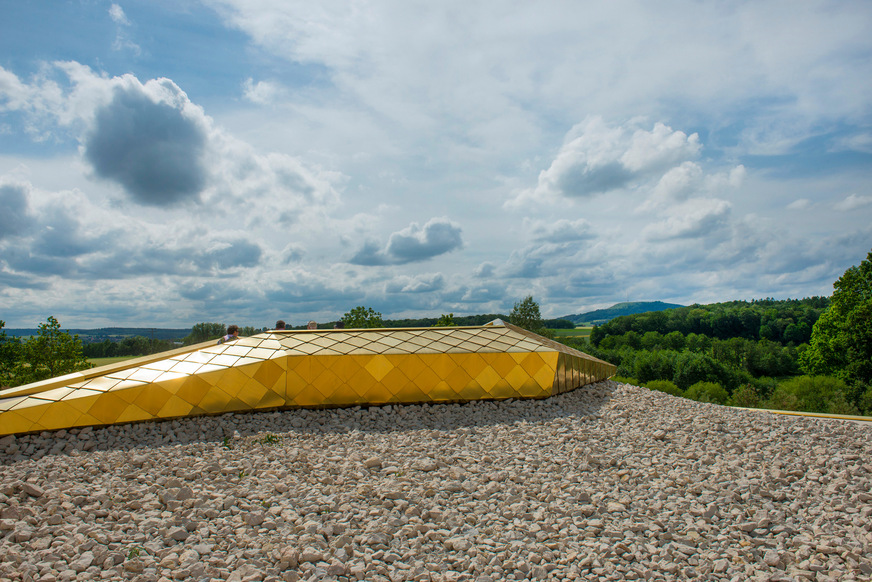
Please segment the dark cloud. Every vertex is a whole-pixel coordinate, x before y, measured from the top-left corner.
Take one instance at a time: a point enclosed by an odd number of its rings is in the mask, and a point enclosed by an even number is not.
[[[385,292],[390,293],[429,293],[443,289],[445,285],[444,277],[440,272],[434,275],[414,277],[405,277],[388,282],[385,286]]]
[[[76,257],[98,251],[108,247],[111,243],[110,236],[91,237],[82,232],[81,224],[76,218],[69,215],[62,209],[53,209],[44,217],[45,225],[36,238],[32,251],[38,254],[50,257],[65,258]],[[114,236],[122,236],[120,232]]]
[[[633,178],[633,173],[628,170],[619,162],[612,162],[601,166],[591,166],[586,163],[579,163],[567,169],[557,177],[556,186],[561,193],[570,197],[581,197],[604,193],[622,188],[628,184]]]
[[[478,278],[488,278],[492,277],[495,273],[495,264],[488,262],[483,262],[474,270],[473,274]]]
[[[221,247],[207,250],[196,247],[164,248],[128,248],[94,262],[81,270],[82,275],[114,279],[142,275],[214,275],[240,268],[254,267],[259,263],[262,256],[262,248],[255,243],[243,240],[219,243]]]
[[[365,266],[396,265],[424,261],[434,257],[463,247],[462,232],[459,226],[443,218],[433,218],[422,227],[415,223],[403,230],[392,234],[385,249],[381,251],[376,243],[369,241],[362,248],[349,262],[353,264]]]
[[[28,189],[25,185],[11,184],[0,185],[0,240],[23,234],[28,231],[33,220],[29,212],[28,197]]]
[[[3,250],[3,258],[8,266],[15,272],[24,274],[49,276],[56,275],[68,277],[73,276],[76,266],[75,262],[64,258],[49,256],[33,252],[24,245],[10,247]]]
[[[464,289],[462,294],[458,300],[471,305],[481,303],[500,302],[504,301],[506,294],[506,289],[502,286],[490,286],[486,287],[473,287]]]
[[[304,310],[321,311],[332,311],[344,313],[356,305],[366,302],[362,290],[332,288],[320,282],[284,282],[277,288],[269,290],[265,293],[265,301],[274,307],[297,312]]]
[[[219,283],[204,283],[206,284],[187,286],[179,286],[178,291],[181,296],[192,300],[214,302],[225,304],[233,303],[251,296],[251,289],[245,289],[233,286],[224,285]]]
[[[10,273],[0,268],[0,294],[3,288],[17,288],[24,289],[45,290],[49,288],[48,282],[41,281],[29,276]]]
[[[544,258],[537,256],[528,255],[519,258],[518,262],[510,266],[507,274],[511,277],[530,279],[540,278],[543,274],[543,268]]]
[[[85,156],[99,176],[119,183],[136,202],[147,205],[166,205],[197,199],[206,182],[206,170],[202,159],[206,144],[206,131],[202,125],[188,116],[179,108],[167,103],[155,102],[138,87],[117,87],[111,102],[97,111],[92,131],[85,137]]]
[[[592,239],[596,236],[593,231],[592,225],[586,219],[579,219],[574,221],[570,221],[565,219],[560,219],[553,223],[538,223],[532,229],[533,238],[538,241],[556,243],[573,242]]]
[[[243,240],[237,240],[222,248],[198,253],[193,259],[201,268],[224,270],[240,267],[252,267],[258,264],[262,255],[262,248],[255,243]]]
[[[300,263],[306,255],[305,249],[295,244],[290,244],[282,251],[282,260],[283,264]]]
[[[378,244],[374,241],[367,241],[361,249],[350,259],[349,263],[364,266],[377,266],[391,264],[385,255],[381,251]]]
[[[230,275],[238,269],[254,267],[260,263],[263,253],[262,248],[258,244],[244,240],[212,242],[213,248],[206,249],[190,246],[175,248],[159,247],[152,244],[130,244],[117,235],[112,239],[109,234],[99,238],[86,238],[73,228],[65,234],[57,228],[48,229],[39,236],[31,249],[20,245],[4,249],[3,259],[15,272],[39,275],[59,275],[71,279],[123,279],[140,276],[179,275],[186,276],[201,276]],[[66,250],[64,246],[68,239],[71,247]]]
[[[562,243],[558,244],[552,243],[537,243],[513,252],[506,264],[506,274],[510,277],[530,279],[553,275],[566,268],[568,260],[571,256],[571,243]]]

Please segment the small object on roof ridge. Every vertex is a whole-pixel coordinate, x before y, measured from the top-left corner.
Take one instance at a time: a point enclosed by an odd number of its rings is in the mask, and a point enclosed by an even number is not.
[[[503,321],[501,319],[497,318],[485,324],[485,326],[497,326],[504,327],[505,325]]]

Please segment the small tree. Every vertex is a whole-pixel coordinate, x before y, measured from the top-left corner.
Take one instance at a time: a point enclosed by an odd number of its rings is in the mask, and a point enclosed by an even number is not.
[[[343,318],[346,328],[378,328],[384,326],[381,313],[377,312],[371,308],[362,306],[358,306],[344,314]]]
[[[454,319],[453,313],[449,313],[448,315],[442,314],[438,321],[432,327],[452,327],[457,325]]]
[[[53,316],[49,316],[46,323],[39,325],[38,334],[29,338],[22,344],[21,359],[15,373],[17,383],[23,383],[34,382],[63,375],[80,370],[92,367],[83,354],[82,342],[77,335],[73,336],[61,330],[59,322]]]
[[[0,387],[10,386],[14,385],[14,374],[20,358],[21,352],[21,342],[16,338],[9,338],[3,328],[6,323],[0,319]]]
[[[515,303],[512,311],[509,316],[510,323],[527,330],[546,337],[552,337],[554,334],[544,327],[544,323],[540,313],[540,307],[530,294],[519,302]]]
[[[226,331],[226,326],[222,323],[210,323],[202,322],[194,325],[190,334],[183,341],[184,345],[189,345],[218,339],[225,335]]]

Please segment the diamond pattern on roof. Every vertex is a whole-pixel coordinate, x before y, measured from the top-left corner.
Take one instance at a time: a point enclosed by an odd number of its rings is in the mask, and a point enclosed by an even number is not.
[[[298,332],[270,332],[217,345],[211,342],[36,383],[0,391],[0,435],[251,410],[306,407],[332,407],[391,403],[454,402],[479,399],[542,398],[609,377],[616,372],[613,365],[511,325],[471,327],[409,329],[325,330]]]

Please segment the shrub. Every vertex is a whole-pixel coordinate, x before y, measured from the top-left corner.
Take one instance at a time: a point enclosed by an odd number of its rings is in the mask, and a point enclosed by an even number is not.
[[[869,386],[861,395],[858,400],[858,406],[862,414],[868,416],[872,416],[872,386]]]
[[[778,384],[777,380],[771,377],[765,376],[760,376],[762,377],[752,379],[751,383],[760,399],[764,400],[770,397],[775,390]]]
[[[666,380],[653,380],[646,383],[645,386],[650,389],[660,391],[675,396],[681,397],[685,395],[672,381]]]
[[[758,392],[752,384],[744,384],[732,393],[728,402],[732,406],[747,408],[757,408],[760,403],[760,398]]]
[[[616,375],[611,378],[615,382],[628,384],[638,386],[639,384],[638,380],[635,378]]]
[[[689,387],[685,393],[685,397],[696,401],[719,404],[726,404],[729,398],[729,394],[720,384],[713,382],[707,382],[704,381],[696,383]]]
[[[767,400],[762,403],[762,407],[774,410],[780,410],[795,411],[800,410],[799,404],[799,400],[795,394],[779,388],[776,389]]]
[[[767,402],[768,407],[778,409],[825,413],[844,414],[856,414],[860,411],[848,400],[849,388],[841,379],[829,376],[799,376],[784,381],[779,384]]]
[[[846,395],[842,392],[837,392],[829,402],[827,412],[831,414],[852,415],[859,415],[860,411],[857,406],[856,406],[847,399]]]

